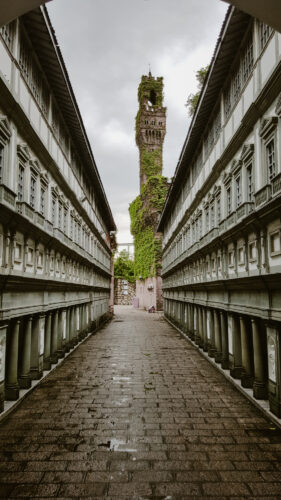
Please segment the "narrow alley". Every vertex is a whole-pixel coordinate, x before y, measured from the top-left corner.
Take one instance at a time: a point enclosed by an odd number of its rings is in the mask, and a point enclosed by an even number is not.
[[[281,432],[271,423],[218,372],[201,356],[199,352],[158,314],[149,314],[124,306],[118,306],[112,322],[83,343],[24,400],[19,406],[0,426],[1,451],[0,474],[0,497],[5,498],[58,498],[62,500],[77,498],[159,499],[196,498],[263,498],[280,499],[281,483]]]

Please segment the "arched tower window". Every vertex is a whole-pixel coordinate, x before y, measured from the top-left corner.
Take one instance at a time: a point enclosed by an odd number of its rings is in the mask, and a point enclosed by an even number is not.
[[[153,88],[150,92],[149,100],[153,106],[154,105],[156,104],[156,93],[154,89]]]

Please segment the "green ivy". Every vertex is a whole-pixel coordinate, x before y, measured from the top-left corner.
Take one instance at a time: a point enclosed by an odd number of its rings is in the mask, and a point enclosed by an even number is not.
[[[153,175],[161,174],[162,169],[161,158],[161,149],[159,148],[152,151],[149,151],[142,147],[140,160],[141,164],[141,168],[142,172],[146,174],[147,178]]]
[[[131,221],[131,232],[134,237],[135,253],[135,277],[138,279],[140,275],[143,279],[156,275],[161,266],[161,240],[155,236],[159,214],[161,212],[164,205],[169,185],[166,177],[159,175],[150,177],[142,187],[141,193],[130,205],[129,210]]]
[[[131,221],[131,232],[134,238],[135,253],[134,268],[135,276],[137,280],[141,276],[143,279],[157,275],[161,266],[161,239],[156,236],[158,219],[164,205],[169,185],[167,178],[161,175],[162,169],[162,147],[151,151],[142,146],[140,153],[140,172],[146,176],[146,182],[142,185],[140,194],[130,205],[129,210]],[[139,110],[136,117],[136,138],[138,144],[138,139],[143,102],[150,99],[151,90],[154,90],[156,101],[153,105],[153,109],[162,107],[163,99],[163,79],[143,76],[138,89]]]
[[[134,263],[129,257],[128,253],[126,250],[122,250],[117,258],[115,258],[114,263],[114,277],[124,279],[130,282],[135,282]]]
[[[162,106],[163,98],[163,78],[153,79],[154,78],[147,79],[147,77],[143,76],[142,75],[142,79],[138,89],[138,100],[141,105],[145,99],[149,99],[151,90],[154,90],[156,94],[156,102],[154,106],[155,107],[160,107]]]

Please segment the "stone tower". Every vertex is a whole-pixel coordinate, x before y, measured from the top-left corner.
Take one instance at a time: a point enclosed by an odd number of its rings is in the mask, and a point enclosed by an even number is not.
[[[138,91],[139,110],[136,119],[136,142],[139,149],[140,159],[140,189],[145,183],[147,179],[150,175],[162,175],[162,164],[163,144],[166,131],[166,108],[162,106],[163,100],[163,77],[154,78],[150,71],[148,76],[142,76]]]
[[[153,305],[158,311],[163,308],[161,271],[161,234],[157,232],[158,219],[164,205],[169,186],[168,179],[162,176],[163,143],[166,131],[166,109],[163,105],[163,77],[154,78],[149,71],[149,76],[142,76],[138,91],[138,98],[139,106],[136,118],[136,141],[139,151],[140,193],[130,205],[129,209],[131,220],[131,232],[134,238],[134,271],[136,279],[136,297],[141,308],[148,308]]]

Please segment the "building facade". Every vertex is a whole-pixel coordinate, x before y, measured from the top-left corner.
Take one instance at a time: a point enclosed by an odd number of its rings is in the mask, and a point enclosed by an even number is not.
[[[161,268],[161,235],[157,231],[158,219],[164,204],[168,188],[168,179],[162,176],[163,162],[163,144],[166,132],[166,109],[163,105],[163,77],[154,78],[150,71],[148,75],[143,75],[138,89],[139,109],[136,118],[136,143],[139,149],[140,195],[130,204],[131,230],[134,240],[134,256],[136,281],[136,296],[140,307],[146,309],[153,306],[158,310],[163,310]]]
[[[268,399],[271,411],[281,417],[281,179],[281,35],[263,23],[230,6],[226,16],[203,88],[182,151],[158,227],[163,233],[163,286],[165,314],[173,324],[177,325],[225,369],[230,369],[231,376],[240,380],[243,387],[252,388],[254,398]]]
[[[1,286],[0,321],[0,411],[4,400],[16,400],[20,389],[30,387],[32,379],[40,378],[44,369],[50,369],[53,364],[109,314],[110,287],[112,278],[111,233],[116,229],[67,73],[46,9],[42,7],[1,28],[0,45],[0,279]]]

